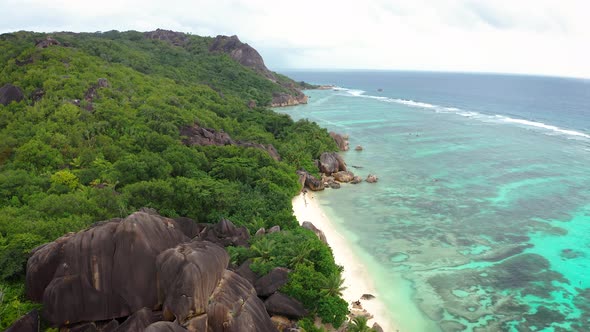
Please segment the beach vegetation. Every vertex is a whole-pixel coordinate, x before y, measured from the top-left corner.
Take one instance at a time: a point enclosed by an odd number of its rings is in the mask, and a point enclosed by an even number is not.
[[[27,97],[22,101],[0,106],[0,286],[2,296],[0,329],[4,329],[21,314],[38,305],[25,300],[23,287],[26,262],[32,249],[66,234],[84,229],[97,221],[124,216],[142,207],[149,207],[168,217],[185,216],[201,222],[217,222],[224,217],[254,233],[262,227],[280,226],[283,231],[262,237],[254,237],[251,248],[229,249],[233,262],[254,258],[253,268],[261,275],[278,266],[289,267],[293,276],[284,291],[299,300],[314,313],[329,316],[338,325],[344,321],[339,312],[346,312],[346,304],[338,301],[337,294],[321,292],[327,279],[340,273],[329,248],[312,233],[300,228],[292,212],[291,199],[301,190],[295,171],[300,168],[315,172],[313,161],[323,152],[338,149],[327,131],[311,121],[294,121],[265,107],[274,93],[286,91],[283,87],[232,60],[229,56],[207,51],[212,38],[189,35],[182,47],[163,41],[144,38],[142,33],[109,31],[104,33],[53,33],[62,46],[35,48],[35,41],[45,39],[47,34],[20,32],[0,36],[0,85],[9,83],[19,87]],[[195,124],[227,133],[234,140],[274,146],[281,158],[275,161],[265,150],[253,147],[223,146],[191,146],[183,140],[179,129]],[[252,109],[247,106],[249,100],[255,100],[258,107]]]

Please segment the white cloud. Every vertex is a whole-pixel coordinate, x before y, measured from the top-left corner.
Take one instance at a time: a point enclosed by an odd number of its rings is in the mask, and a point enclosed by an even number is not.
[[[301,0],[296,2],[255,0],[177,1],[125,1],[105,0],[100,2],[68,0],[0,0],[0,10],[3,14],[0,32],[19,30],[51,31],[66,30],[74,31],[147,30],[162,28],[208,35],[225,34],[236,34],[259,50],[271,68],[344,68],[405,69],[526,73],[590,77],[590,21],[586,18],[590,10],[590,2],[583,0],[494,0],[417,0],[413,1],[377,0],[355,1],[339,0]]]

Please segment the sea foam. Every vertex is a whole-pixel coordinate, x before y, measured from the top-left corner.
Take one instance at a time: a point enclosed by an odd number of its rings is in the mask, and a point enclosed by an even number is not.
[[[541,129],[546,133],[552,135],[557,134],[567,136],[571,138],[581,138],[590,139],[590,135],[585,133],[569,129],[566,129],[540,122],[523,119],[513,118],[502,115],[488,115],[473,111],[468,111],[453,107],[447,107],[408,99],[392,98],[381,96],[365,95],[366,91],[355,89],[349,89],[335,86],[334,90],[341,91],[347,95],[353,97],[358,97],[379,100],[385,102],[401,104],[406,106],[423,109],[433,110],[438,113],[451,113],[466,117],[473,118],[486,122],[503,123],[518,125],[524,127],[531,127]]]

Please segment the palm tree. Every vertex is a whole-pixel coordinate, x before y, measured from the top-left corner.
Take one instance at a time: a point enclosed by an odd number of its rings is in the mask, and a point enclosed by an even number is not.
[[[339,272],[334,272],[326,278],[323,286],[321,290],[324,295],[330,296],[341,297],[342,293],[347,287],[343,286],[344,280]]]
[[[347,332],[374,332],[375,330],[367,326],[368,318],[365,316],[358,316],[354,318],[353,318],[349,325],[347,329]]]
[[[263,261],[269,261],[271,257],[272,252],[275,242],[265,237],[251,246],[252,251],[255,255],[253,259],[254,262]]]

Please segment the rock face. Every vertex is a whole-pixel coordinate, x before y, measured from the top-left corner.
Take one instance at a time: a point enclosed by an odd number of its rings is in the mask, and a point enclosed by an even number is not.
[[[307,312],[301,303],[282,293],[276,292],[265,301],[264,303],[268,312],[273,315],[278,315],[285,316],[290,318],[299,319],[307,315]]]
[[[20,88],[10,84],[6,84],[0,88],[0,104],[5,105],[5,106],[9,104],[14,101],[19,102],[23,100],[24,99],[24,95],[21,89]]]
[[[210,242],[204,241],[192,241],[164,251],[157,257],[156,264],[158,284],[158,302],[162,304],[164,318],[169,321],[176,320],[182,324],[192,317],[206,314],[210,296],[220,281],[229,262],[229,256],[223,248]]]
[[[313,191],[319,191],[324,190],[324,183],[310,174],[306,171],[302,170],[298,170],[297,173],[299,177],[299,181],[302,186],[302,187],[307,188]]]
[[[242,43],[236,35],[228,36],[218,35],[214,40],[209,49],[210,52],[222,52],[230,55],[231,58],[244,66],[249,67],[273,81],[277,81],[274,75],[265,65],[263,59],[257,51],[249,45],[245,43]]]
[[[330,136],[333,138],[340,150],[341,151],[348,151],[349,149],[349,143],[347,137],[336,133],[334,132],[329,132]]]
[[[334,152],[325,152],[320,155],[320,163],[319,167],[321,172],[325,174],[332,174],[341,171],[347,171],[346,164],[343,159],[340,155]]]
[[[44,39],[36,41],[35,47],[40,48],[48,48],[46,47],[61,45],[61,43],[51,37],[48,36]]]
[[[271,295],[288,282],[289,278],[288,279],[289,269],[279,267],[272,270],[266,275],[257,280],[254,285],[258,296],[267,297]]]
[[[37,310],[32,310],[32,311],[23,316],[7,329],[5,332],[39,332],[39,315]]]
[[[325,235],[323,231],[319,229],[309,221],[305,221],[302,223],[302,227],[310,230],[314,232],[318,237],[321,241],[327,244],[327,240]]]
[[[168,30],[158,29],[150,32],[144,32],[144,37],[148,39],[159,40],[165,41],[177,46],[182,46],[186,43],[187,39],[187,35],[183,33]]]
[[[274,146],[271,144],[266,145],[257,143],[241,141],[234,141],[227,133],[213,129],[201,127],[197,124],[191,126],[187,126],[180,129],[180,135],[186,137],[182,140],[185,145],[196,145],[203,146],[214,145],[219,146],[230,145],[234,145],[242,147],[248,147],[257,148],[266,151],[274,159],[278,161],[280,160],[280,156]]]
[[[44,304],[43,315],[51,325],[71,331],[115,331],[119,332],[144,331],[276,331],[262,301],[258,298],[252,282],[227,269],[229,260],[227,252],[219,245],[202,239],[202,237],[212,238],[224,245],[247,244],[248,234],[246,228],[238,228],[226,219],[213,226],[197,224],[189,218],[168,219],[150,209],[143,209],[125,218],[100,222],[85,230],[64,236],[53,242],[36,248],[27,264],[26,289],[28,297]],[[271,278],[270,287],[275,287],[276,278]]]
[[[294,95],[286,93],[279,93],[273,94],[271,103],[270,107],[279,107],[292,106],[302,104],[306,104],[308,101],[308,97],[301,92]]]
[[[156,256],[167,249],[189,240],[179,229],[174,221],[170,219],[141,212],[137,212],[122,220],[116,219],[100,223],[84,231],[74,234],[68,234],[51,243],[36,248],[27,263],[26,286],[27,295],[31,299],[43,303],[44,307],[43,312],[44,316],[51,324],[56,326],[84,321],[102,320],[127,316],[143,307],[153,308],[157,303]]]
[[[110,85],[109,84],[106,78],[99,78],[97,82],[97,83],[91,85],[85,93],[84,98],[86,102],[86,104],[85,109],[90,112],[94,111],[93,110],[93,107],[92,102],[99,97],[98,92],[99,88],[106,88]]]

